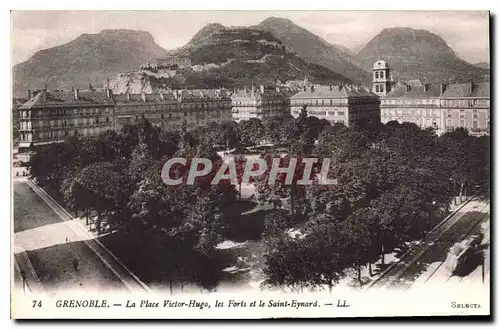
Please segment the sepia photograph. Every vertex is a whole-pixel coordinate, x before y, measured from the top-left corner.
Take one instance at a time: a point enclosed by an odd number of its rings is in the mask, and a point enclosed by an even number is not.
[[[11,91],[11,317],[17,319],[58,318],[145,318],[176,319],[388,317],[490,315],[490,200],[491,196],[490,49],[490,12],[486,11],[119,11],[67,11],[15,10],[10,13]]]

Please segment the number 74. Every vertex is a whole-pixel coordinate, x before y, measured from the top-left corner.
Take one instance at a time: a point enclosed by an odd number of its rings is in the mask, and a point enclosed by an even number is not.
[[[42,301],[33,300],[32,305],[33,308],[38,307],[42,307]]]

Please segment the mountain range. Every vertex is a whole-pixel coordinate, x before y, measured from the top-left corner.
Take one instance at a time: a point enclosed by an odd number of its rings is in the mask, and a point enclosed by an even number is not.
[[[83,34],[69,43],[39,51],[26,61],[13,67],[13,89],[15,94],[25,95],[27,89],[40,89],[46,85],[50,89],[84,88],[90,84],[100,88],[107,79],[127,72],[138,71],[141,64],[151,62],[170,54],[190,58],[194,67],[178,71],[175,76],[164,78],[156,76],[150,76],[152,89],[159,87],[215,88],[224,86],[230,88],[253,83],[271,84],[278,80],[302,79],[306,76],[314,83],[354,82],[369,85],[371,81],[371,69],[374,62],[381,58],[387,60],[396,79],[424,79],[429,82],[448,80],[485,79],[489,78],[489,71],[483,64],[473,65],[459,58],[440,36],[427,31],[408,28],[386,28],[373,38],[357,54],[342,46],[330,43],[287,19],[271,17],[256,25],[248,27],[226,27],[220,24],[208,24],[195,34],[185,46],[169,51],[159,47],[149,32],[126,30],[104,30],[97,34]]]
[[[36,52],[33,56],[26,61],[14,66],[13,71],[13,88],[14,92],[25,94],[27,89],[42,89],[46,84],[48,89],[70,89],[74,87],[85,87],[91,84],[97,87],[101,87],[108,77],[113,77],[122,72],[126,71],[137,70],[140,64],[167,55],[166,50],[157,45],[153,37],[148,32],[127,30],[103,30],[97,34],[83,34],[69,43]]]
[[[486,62],[481,62],[477,63],[472,64],[476,67],[483,69],[490,70],[490,64]]]
[[[370,70],[374,62],[381,58],[387,61],[395,79],[409,80],[418,78],[431,83],[443,81],[464,81],[470,79],[484,79],[490,72],[475,66],[459,58],[454,51],[441,37],[426,30],[418,30],[410,28],[386,28],[372,39],[356,54],[356,58],[366,70]]]

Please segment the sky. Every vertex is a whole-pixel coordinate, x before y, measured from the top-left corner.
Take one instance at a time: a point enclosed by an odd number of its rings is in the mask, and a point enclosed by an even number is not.
[[[489,13],[485,11],[12,11],[11,16],[11,38],[12,64],[17,64],[27,59],[37,51],[69,42],[83,33],[98,33],[103,29],[129,29],[149,31],[158,44],[168,50],[185,45],[195,33],[208,23],[218,23],[228,26],[247,26],[254,25],[271,16],[288,18],[298,25],[321,37],[330,43],[342,45],[356,52],[384,28],[395,27],[409,27],[417,29],[425,29],[442,37],[461,58],[471,63],[490,62],[489,53]]]

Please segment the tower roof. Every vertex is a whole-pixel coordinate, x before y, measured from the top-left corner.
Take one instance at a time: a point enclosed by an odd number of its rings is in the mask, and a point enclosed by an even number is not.
[[[387,62],[381,59],[379,60],[378,61],[374,63],[373,68],[374,69],[387,69],[389,68]]]

